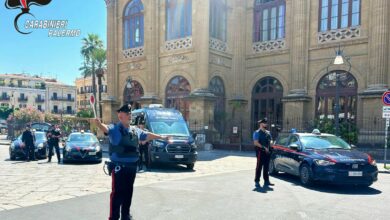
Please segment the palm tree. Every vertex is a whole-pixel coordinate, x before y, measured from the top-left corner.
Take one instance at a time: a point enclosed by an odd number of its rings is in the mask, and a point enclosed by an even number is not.
[[[102,49],[103,47],[103,43],[102,41],[97,34],[88,34],[88,36],[82,39],[82,43],[83,45],[81,49],[81,53],[84,58],[85,62],[84,69],[84,77],[88,71],[86,70],[86,66],[90,65],[91,67],[92,83],[92,88],[94,97],[96,98],[96,83],[95,68],[96,60],[94,56],[95,51],[98,49]],[[95,103],[95,109],[96,107],[96,101]]]

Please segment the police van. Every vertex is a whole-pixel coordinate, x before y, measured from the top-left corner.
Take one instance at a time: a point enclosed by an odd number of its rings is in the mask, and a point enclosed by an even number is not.
[[[149,157],[148,160],[150,164],[157,163],[169,163],[186,165],[188,169],[193,169],[197,158],[197,146],[195,145],[195,141],[191,135],[186,122],[181,114],[178,110],[174,109],[163,108],[162,105],[153,104],[146,107],[132,111],[132,124],[135,124],[136,118],[143,115],[145,122],[145,128],[149,131],[161,135],[165,135],[170,137],[169,140],[154,140],[150,142],[148,153]]]

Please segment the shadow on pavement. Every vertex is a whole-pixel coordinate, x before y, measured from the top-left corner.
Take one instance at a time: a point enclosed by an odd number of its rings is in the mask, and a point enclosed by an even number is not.
[[[274,191],[274,189],[269,186],[264,186],[262,187],[256,187],[251,191],[262,193],[267,193],[269,191]]]
[[[383,192],[381,191],[371,187],[360,186],[352,185],[339,185],[329,184],[321,182],[317,182],[312,186],[308,187],[304,187],[310,190],[313,190],[326,193],[338,194],[353,195],[375,195],[380,194]],[[283,173],[282,174],[274,175],[271,177],[281,180],[292,183],[292,185],[299,187],[303,187],[300,182],[299,177]]]
[[[190,169],[187,169],[187,167],[183,165],[173,164],[153,164],[152,169],[146,172],[164,173],[180,173],[187,172],[189,173],[196,172],[196,162],[194,170]]]
[[[213,150],[209,151],[198,151],[198,161],[210,161],[219,159],[230,156],[247,157],[255,157],[255,152],[245,151],[237,151],[219,150]]]

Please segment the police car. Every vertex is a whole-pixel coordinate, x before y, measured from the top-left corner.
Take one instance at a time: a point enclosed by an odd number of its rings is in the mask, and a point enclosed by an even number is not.
[[[310,185],[316,181],[324,181],[336,184],[348,184],[366,186],[370,186],[373,182],[377,181],[378,171],[375,160],[368,154],[356,150],[339,137],[329,134],[322,134],[317,130],[312,133],[294,133],[287,135],[280,135],[274,145],[269,167],[269,171],[271,175],[276,175],[279,171],[299,176],[300,180],[303,185]]]
[[[95,161],[100,163],[102,160],[102,148],[97,138],[94,134],[87,132],[82,131],[80,132],[74,132],[70,134],[66,141],[64,145],[63,156],[63,162],[65,163],[71,161]]]

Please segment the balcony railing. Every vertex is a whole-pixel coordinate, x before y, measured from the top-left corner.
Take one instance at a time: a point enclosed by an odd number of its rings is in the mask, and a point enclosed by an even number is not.
[[[9,101],[10,100],[10,96],[0,96],[0,100],[3,101]]]
[[[45,99],[40,98],[36,98],[35,101],[37,103],[44,103],[45,101]]]
[[[64,111],[60,110],[54,111],[56,110],[52,110],[51,113],[54,114],[72,114],[72,115],[77,113],[73,110],[66,110]]]
[[[19,97],[18,100],[20,102],[27,102],[28,101],[28,97]]]
[[[65,101],[74,102],[75,101],[74,97],[70,98],[66,97],[51,97],[51,100],[56,101]]]

